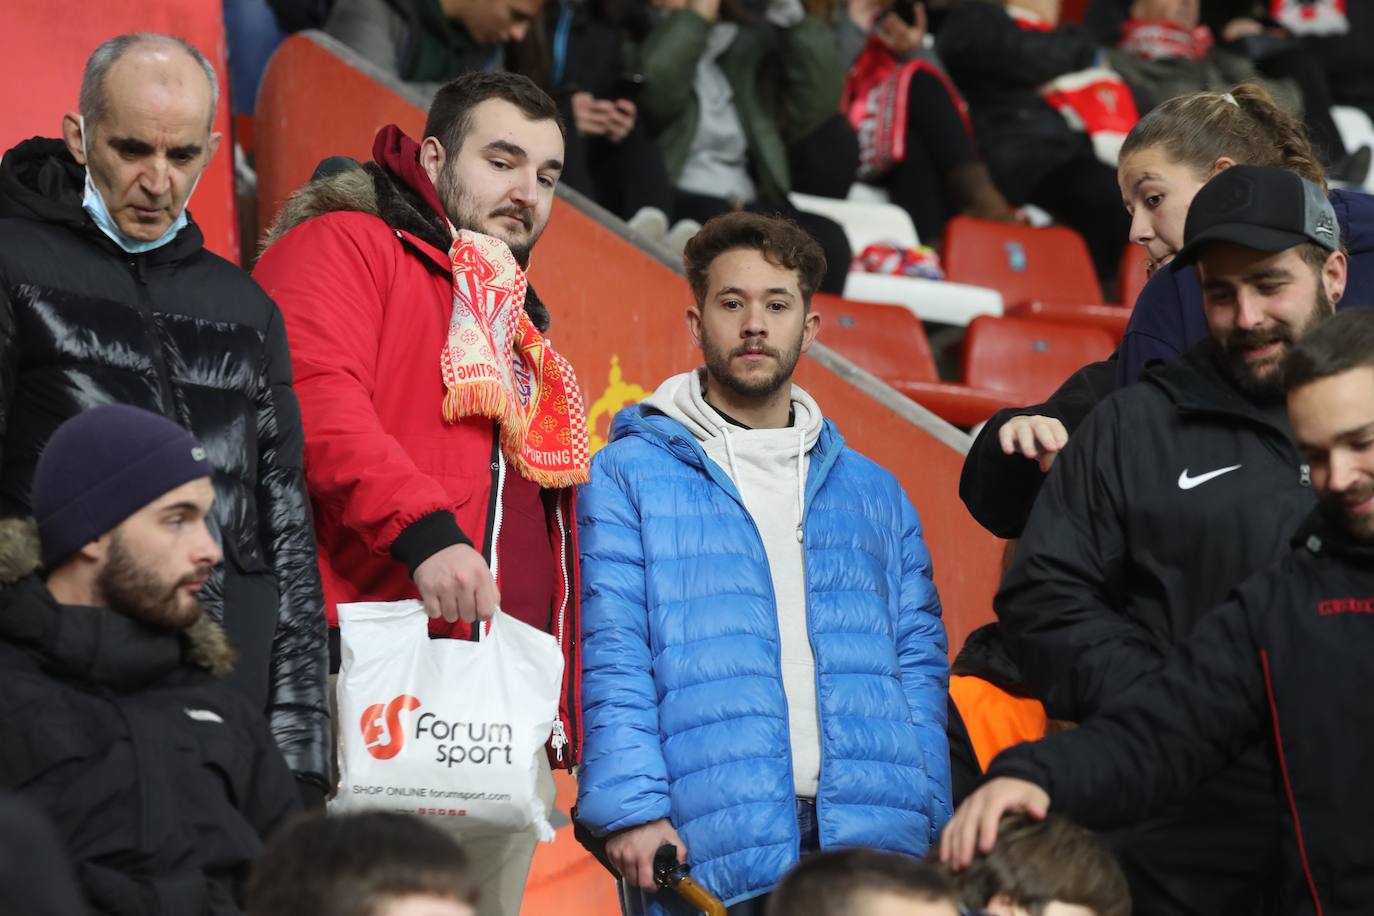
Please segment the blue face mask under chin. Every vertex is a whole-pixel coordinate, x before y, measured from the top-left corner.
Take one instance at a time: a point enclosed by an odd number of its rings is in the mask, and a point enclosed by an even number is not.
[[[127,253],[138,254],[155,250],[169,243],[189,222],[186,208],[199,180],[198,174],[184,203],[181,212],[166,231],[156,239],[149,241],[132,239],[121,231],[92,180],[89,165],[89,156],[84,129],[84,118],[80,118],[83,148],[87,160],[82,205],[100,231]]]

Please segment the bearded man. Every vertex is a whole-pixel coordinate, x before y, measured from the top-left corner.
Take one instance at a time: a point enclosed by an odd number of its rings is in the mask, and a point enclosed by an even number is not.
[[[190,433],[161,416],[126,404],[91,408],[57,428],[38,459],[31,493],[36,523],[13,518],[0,522],[0,723],[7,749],[0,757],[0,790],[16,793],[48,816],[69,856],[88,912],[157,915],[177,913],[237,916],[251,865],[262,850],[262,838],[299,807],[294,779],[271,736],[262,710],[225,681],[236,659],[224,630],[205,613],[198,598],[223,554],[208,526],[215,495],[208,452]]]
[[[432,636],[467,639],[500,606],[503,611],[557,637],[565,653],[563,696],[549,749],[551,765],[570,768],[577,760],[577,594],[572,486],[586,480],[588,458],[585,413],[572,367],[543,338],[550,316],[523,275],[530,253],[549,220],[564,158],[563,127],[553,100],[523,75],[486,70],[461,77],[436,93],[420,144],[390,125],[377,134],[372,161],[319,178],[292,196],[275,226],[253,276],[275,297],[285,317],[305,433],[306,478],[313,506],[331,638],[332,668],[337,669],[337,604],[419,598],[430,615]],[[479,916],[517,916],[536,842],[534,831],[464,841],[480,887]],[[539,786],[546,808],[553,804],[553,776],[544,766]]]
[[[1286,555],[1290,536],[1315,505],[1309,469],[1292,437],[1279,368],[1301,335],[1327,317],[1345,289],[1347,267],[1332,206],[1317,186],[1284,169],[1239,166],[1216,175],[1194,198],[1185,223],[1185,246],[1171,266],[1197,265],[1210,337],[1178,359],[1149,368],[1139,384],[1117,391],[1096,408],[1052,466],[995,603],[1004,636],[1029,686],[1053,718],[1081,723],[1160,666],[1171,648],[1186,640],[1203,614],[1226,598],[1233,587]],[[1259,741],[1191,794],[1113,838],[1139,912],[1206,914],[1259,912],[1258,889],[1277,849],[1272,772]]]
[[[620,412],[579,496],[583,583],[584,755],[579,777],[578,819],[606,845],[607,858],[619,873],[625,913],[668,913],[670,904],[653,893],[652,861],[661,844],[672,844],[697,879],[738,914],[763,913],[768,893],[802,855],[815,849],[863,846],[922,856],[951,812],[946,722],[947,642],[918,515],[891,473],[849,448],[813,398],[791,381],[798,361],[815,340],[821,319],[809,306],[826,266],[820,245],[787,220],[738,211],[710,220],[689,243],[684,262],[696,303],[687,312],[688,327],[703,353],[704,367],[666,380],[649,400]]]

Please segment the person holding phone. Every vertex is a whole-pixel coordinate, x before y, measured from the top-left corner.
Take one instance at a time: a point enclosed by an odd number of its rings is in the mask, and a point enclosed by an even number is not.
[[[646,126],[660,144],[674,190],[674,216],[704,221],[736,209],[783,215],[797,222],[824,247],[828,269],[819,289],[826,292],[842,293],[853,253],[842,226],[824,217],[799,211],[787,198],[802,183],[811,194],[818,184],[848,186],[853,179],[856,139],[838,115],[844,74],[827,24],[807,11],[800,0],[657,0],[654,24],[635,48],[636,69],[646,78],[638,105]]]
[[[659,146],[641,126],[637,100],[644,78],[628,65],[621,28],[633,30],[632,13],[610,0],[547,0],[540,19],[526,38],[512,49],[507,65],[532,79],[554,98],[568,130],[563,181],[630,223],[631,228],[650,240],[661,241],[669,229],[673,191]]]

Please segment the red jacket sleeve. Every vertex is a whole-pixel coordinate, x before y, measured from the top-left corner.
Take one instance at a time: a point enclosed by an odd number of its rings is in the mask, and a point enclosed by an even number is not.
[[[420,470],[379,418],[372,399],[378,372],[378,351],[394,276],[406,256],[392,231],[379,219],[356,211],[315,217],[289,231],[264,253],[253,275],[280,307],[286,321],[297,394],[304,420],[306,475],[311,496],[362,538],[371,550],[384,556],[404,529],[422,517],[455,507],[443,485]]]

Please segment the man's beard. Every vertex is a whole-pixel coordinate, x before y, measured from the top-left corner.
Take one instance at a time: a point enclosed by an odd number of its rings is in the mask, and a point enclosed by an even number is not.
[[[1365,480],[1344,493],[1333,493],[1322,496],[1319,501],[1320,509],[1326,518],[1345,530],[1354,538],[1361,541],[1374,541],[1374,514],[1368,513],[1358,516],[1351,516],[1346,507],[1358,505],[1374,496],[1374,480]]]
[[[182,587],[203,580],[213,567],[201,566],[193,573],[169,583],[154,570],[139,563],[124,545],[117,531],[111,535],[105,566],[97,578],[96,585],[109,608],[130,618],[160,628],[183,629],[196,622],[203,613],[203,607],[195,597],[181,593]]]
[[[795,344],[786,350],[779,350],[768,346],[760,341],[746,342],[727,352],[715,344],[709,337],[703,334],[702,345],[705,365],[708,375],[724,388],[749,401],[764,401],[789,384],[801,351],[802,335],[798,335]],[[769,376],[759,379],[740,377],[733,372],[731,362],[736,358],[750,352],[761,352],[775,359],[775,369]]]
[[[543,231],[543,227],[535,227],[536,214],[533,209],[508,205],[484,214],[474,200],[459,184],[455,170],[450,162],[442,169],[437,190],[448,217],[455,227],[489,235],[499,239],[507,245],[518,264],[524,269],[528,266],[531,250]],[[520,220],[526,229],[522,236],[514,238],[507,235],[507,230],[487,226],[488,221],[503,216],[508,216]]]
[[[1318,277],[1315,299],[1311,308],[1300,324],[1295,326],[1279,323],[1270,328],[1255,330],[1233,329],[1224,340],[1215,345],[1221,367],[1236,387],[1252,402],[1265,406],[1282,403],[1285,396],[1281,367],[1284,359],[1294,344],[1319,323],[1334,314],[1334,304]],[[1276,358],[1265,364],[1271,368],[1260,375],[1247,362],[1244,355],[1245,350],[1264,346],[1275,342],[1281,343],[1282,347]]]

